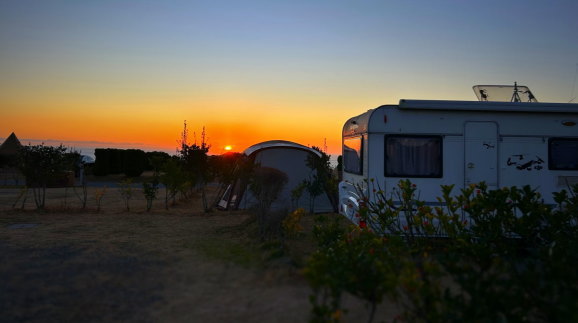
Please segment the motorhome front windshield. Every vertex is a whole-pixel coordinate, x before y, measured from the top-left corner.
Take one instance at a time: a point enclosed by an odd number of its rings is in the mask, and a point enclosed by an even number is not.
[[[362,174],[363,171],[362,166],[362,158],[363,140],[361,136],[343,138],[343,157],[344,171],[349,173],[358,174]]]

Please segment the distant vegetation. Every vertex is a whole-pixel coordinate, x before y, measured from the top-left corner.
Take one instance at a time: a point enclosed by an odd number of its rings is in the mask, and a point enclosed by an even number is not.
[[[96,159],[93,169],[93,174],[97,176],[104,176],[114,174],[124,174],[128,177],[138,177],[146,170],[153,170],[156,165],[153,163],[162,164],[172,157],[164,152],[147,152],[137,149],[127,149],[99,148],[94,150]]]
[[[287,183],[287,179],[282,176],[272,176],[270,171],[266,173],[241,153],[228,153],[221,155],[207,155],[211,146],[208,142],[204,126],[197,142],[197,135],[193,135],[193,143],[189,142],[190,137],[185,120],[175,155],[157,151],[149,152],[137,149],[95,148],[95,163],[87,164],[82,161],[80,153],[72,151],[68,152],[64,146],[29,145],[20,149],[19,156],[14,158],[11,163],[19,169],[26,181],[26,187],[13,206],[20,202],[23,208],[30,188],[33,193],[37,208],[41,209],[45,207],[46,187],[71,187],[81,203],[81,208],[86,209],[89,200],[95,199],[98,211],[105,195],[113,193],[104,187],[92,196],[88,189],[87,174],[103,178],[111,175],[119,183],[114,184],[121,195],[127,211],[131,210],[130,205],[134,195],[135,186],[143,185],[138,194],[143,194],[147,202],[147,211],[151,210],[154,199],[163,198],[165,209],[176,203],[177,198],[186,199],[197,193],[201,195],[203,212],[211,212],[229,185],[238,180],[245,183],[252,183],[249,187],[257,198],[256,213],[263,238],[273,231],[277,237],[286,215],[296,210],[285,210],[272,216],[270,206],[277,197],[278,193]],[[326,193],[335,210],[337,210],[337,175],[329,164],[329,156],[317,147],[312,147],[320,152],[321,158],[309,156],[306,164],[314,171],[312,176],[296,187],[292,188],[294,203],[304,194],[309,195],[311,213],[314,208],[316,197]],[[209,183],[218,183],[215,198],[209,199],[206,189]],[[4,158],[1,163],[8,165],[9,160]],[[146,170],[147,177],[141,177]],[[117,175],[125,176],[120,179]]]

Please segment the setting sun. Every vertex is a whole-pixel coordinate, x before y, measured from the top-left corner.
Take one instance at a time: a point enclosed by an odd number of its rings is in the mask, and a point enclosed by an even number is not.
[[[227,151],[231,151],[232,150],[232,146],[228,145],[223,148]]]

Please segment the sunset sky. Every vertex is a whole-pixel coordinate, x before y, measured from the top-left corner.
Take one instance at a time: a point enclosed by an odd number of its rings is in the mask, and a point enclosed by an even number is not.
[[[341,127],[348,118],[383,104],[396,103],[401,99],[435,99],[476,100],[471,87],[477,84],[511,84],[515,81],[530,87],[539,101],[567,102],[578,95],[575,85],[578,66],[578,0],[475,1],[455,0],[427,1],[326,1],[306,0],[220,1],[166,0],[162,1],[0,0],[0,135],[1,141],[14,131],[24,144],[31,142],[61,143],[86,150],[96,147],[121,147],[174,152],[183,121],[187,120],[191,140],[205,128],[214,154],[222,153],[228,144],[237,152],[259,141],[279,139],[294,141],[306,145],[323,146],[325,137],[330,155],[340,154]]]

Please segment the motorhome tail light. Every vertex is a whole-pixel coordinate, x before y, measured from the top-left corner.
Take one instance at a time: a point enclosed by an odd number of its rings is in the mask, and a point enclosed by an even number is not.
[[[576,124],[576,122],[572,121],[562,121],[562,125],[567,126],[575,126]]]
[[[387,123],[387,115],[384,115],[384,123]]]

